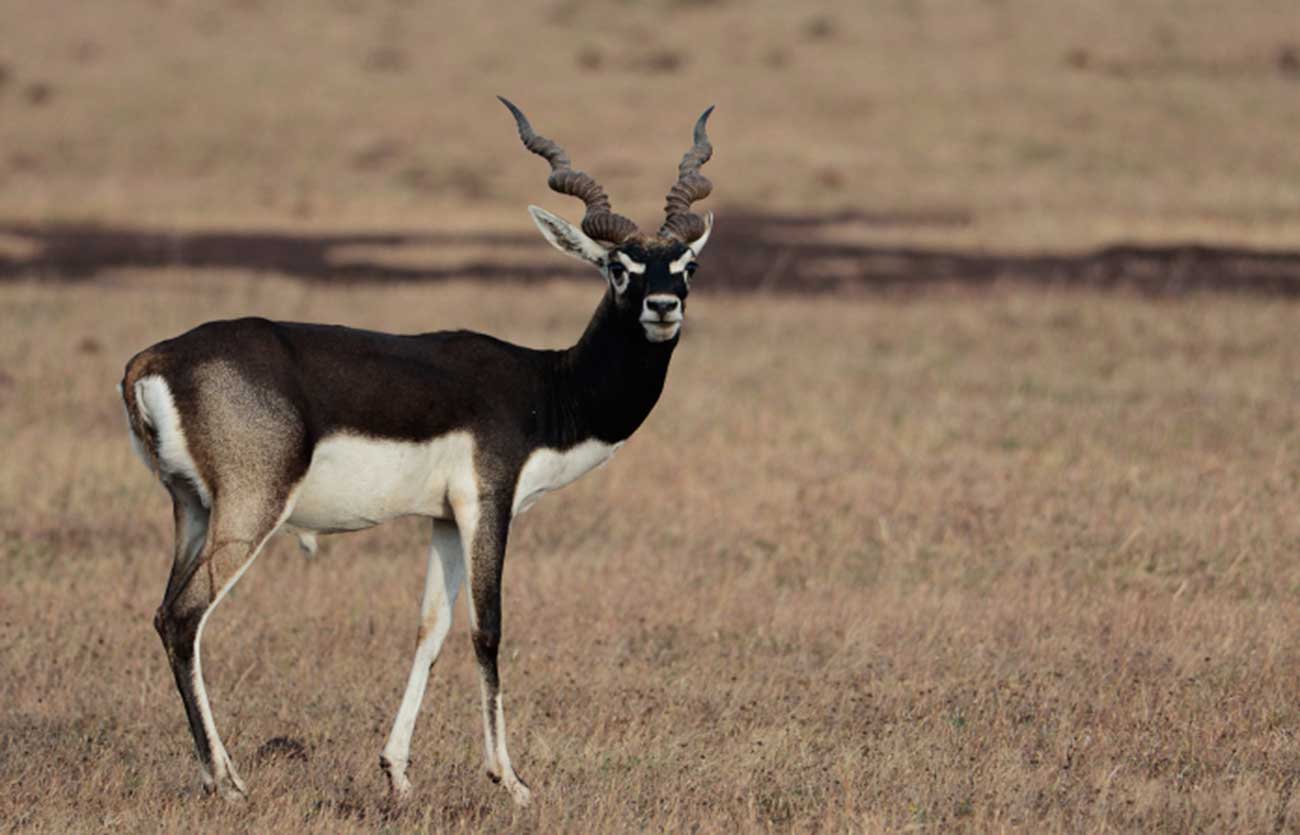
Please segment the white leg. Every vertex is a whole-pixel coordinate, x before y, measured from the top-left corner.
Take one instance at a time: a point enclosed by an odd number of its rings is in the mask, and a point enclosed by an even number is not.
[[[429,553],[425,586],[421,606],[421,618],[416,651],[401,704],[380,759],[381,766],[388,776],[391,791],[394,797],[403,798],[410,793],[410,783],[406,776],[411,740],[431,669],[436,660],[451,625],[454,602],[466,574],[460,537],[455,524],[434,519],[432,541]]]

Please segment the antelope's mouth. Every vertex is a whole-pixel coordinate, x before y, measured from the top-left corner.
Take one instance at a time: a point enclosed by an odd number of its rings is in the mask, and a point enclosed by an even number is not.
[[[680,329],[681,319],[669,320],[656,320],[642,319],[641,323],[645,331],[648,340],[652,342],[665,342],[674,338]]]

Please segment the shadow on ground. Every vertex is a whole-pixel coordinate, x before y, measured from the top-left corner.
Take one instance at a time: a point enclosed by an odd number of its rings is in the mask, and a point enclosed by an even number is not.
[[[979,286],[1000,282],[1132,289],[1160,296],[1207,289],[1300,297],[1300,251],[1188,244],[1161,246],[1116,245],[1078,253],[1011,254],[972,250],[827,242],[818,232],[828,226],[959,226],[970,221],[960,213],[901,215],[850,213],[821,216],[774,215],[727,211],[709,247],[706,288],[782,292],[824,292],[848,289],[908,291],[938,284]],[[178,232],[105,226],[0,224],[0,238],[17,245],[0,249],[0,279],[34,278],[74,281],[92,279],[103,271],[120,268],[228,268],[272,272],[317,281],[421,281],[460,278],[524,282],[587,274],[584,268],[548,257],[535,233],[346,233]],[[370,252],[439,245],[472,246],[486,250],[532,248],[538,253],[537,265],[501,262],[485,257],[447,266],[395,264],[375,255],[360,257],[343,253],[344,248],[364,247]]]

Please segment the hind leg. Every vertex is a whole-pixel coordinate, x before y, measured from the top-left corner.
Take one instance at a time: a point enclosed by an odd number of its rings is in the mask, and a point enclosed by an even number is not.
[[[205,733],[201,715],[186,691],[192,690],[192,654],[186,653],[175,655],[168,643],[168,628],[165,614],[167,601],[175,597],[175,590],[184,586],[194,572],[208,532],[210,517],[210,510],[203,505],[196,491],[182,478],[164,483],[172,497],[175,529],[174,556],[163,604],[159,606],[154,618],[154,626],[163,641],[178,688],[183,698],[189,726],[197,745]],[[203,766],[204,785],[210,792],[214,787],[211,771],[207,764],[204,745],[199,745],[196,751]]]
[[[241,501],[216,501],[206,517],[196,495],[173,492],[177,523],[177,551],[164,600],[155,617],[155,626],[162,639],[184,706],[202,770],[205,789],[232,799],[243,797],[247,792],[218,734],[204,684],[200,653],[201,631],[213,609],[253,561],[269,537],[288,515],[292,506],[287,496],[245,496]],[[201,523],[205,530],[200,537],[198,531]]]

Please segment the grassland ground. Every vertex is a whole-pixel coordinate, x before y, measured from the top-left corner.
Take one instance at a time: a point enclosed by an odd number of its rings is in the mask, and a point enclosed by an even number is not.
[[[475,4],[133,0],[110,3],[0,1],[0,829],[27,832],[714,831],[1300,832],[1300,308],[1294,300],[1300,236],[1300,30],[1294,0],[1096,2],[779,2],[775,0],[536,0],[492,16]],[[616,209],[653,228],[694,117],[711,102],[718,235],[705,259],[686,329],[660,406],[612,464],[543,502],[516,523],[506,570],[503,675],[513,758],[535,790],[535,806],[521,812],[481,774],[478,690],[462,614],[434,675],[414,745],[412,803],[388,806],[377,760],[412,654],[426,530],[413,520],[326,541],[314,560],[276,540],[218,610],[206,632],[204,668],[224,738],[254,793],[242,807],[203,798],[181,707],[151,624],[172,548],[168,500],[132,455],[114,385],[131,353],[210,318],[251,314],[407,331],[466,326],[539,347],[572,342],[600,293],[596,280],[559,281],[522,211],[534,202],[574,219],[574,201],[545,191],[543,164],[523,151],[496,93],[510,95],[611,192]],[[844,277],[899,283],[922,292],[865,295]],[[1268,293],[1134,293],[1248,284]],[[737,206],[770,225],[746,236]],[[339,280],[453,278],[392,286]],[[815,229],[772,219],[841,218]]]
[[[25,281],[0,285],[0,652],[0,828],[27,832],[232,830],[265,832],[758,830],[1293,831],[1300,823],[1300,709],[1295,698],[1300,667],[1300,421],[1299,310],[1293,302],[1205,293],[1174,300],[1039,289],[939,290],[905,298],[696,295],[661,406],[610,466],[545,500],[515,524],[506,572],[503,672],[514,759],[535,790],[535,806],[521,812],[482,775],[475,676],[462,613],[433,678],[414,748],[414,800],[399,810],[386,805],[377,759],[413,650],[425,531],[415,520],[325,541],[313,560],[277,539],[217,612],[206,634],[204,665],[218,720],[253,793],[243,806],[203,798],[180,704],[150,622],[168,567],[171,531],[167,498],[131,453],[114,384],[131,352],[204,319],[245,313],[409,331],[464,325],[542,347],[573,341],[600,293],[597,284],[322,286],[265,275],[124,271],[78,286]]]

